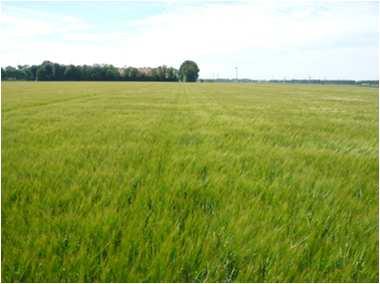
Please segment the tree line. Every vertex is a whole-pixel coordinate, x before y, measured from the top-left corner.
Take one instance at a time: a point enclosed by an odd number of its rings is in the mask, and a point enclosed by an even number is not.
[[[311,79],[292,79],[290,80],[269,80],[270,83],[284,83],[305,84],[323,84],[344,85],[371,85],[378,86],[380,81],[376,80],[358,80],[360,81],[352,80],[331,80]]]
[[[280,83],[287,84],[319,84],[324,85],[322,84],[339,85],[359,85],[364,86],[379,87],[379,80],[357,80],[359,81],[353,80],[331,80],[309,79],[301,79],[279,80],[257,80],[242,78],[244,79],[237,79],[220,78],[218,79],[201,79],[200,82],[213,83],[213,82],[226,83],[232,83],[236,82],[243,83],[271,83],[282,84]]]
[[[147,67],[141,68],[130,67],[118,68],[110,64],[80,65],[64,65],[48,61],[44,61],[41,65],[19,65],[16,67],[8,66],[4,68],[1,68],[2,80],[20,80],[43,81],[178,81],[181,77],[178,70],[172,67],[168,67],[164,65],[154,68]]]

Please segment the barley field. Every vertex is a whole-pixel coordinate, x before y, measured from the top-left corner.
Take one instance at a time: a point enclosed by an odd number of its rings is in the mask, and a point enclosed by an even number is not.
[[[379,278],[378,199],[378,89],[349,86],[191,83],[55,82],[2,82],[2,184],[1,201],[2,281],[9,282],[228,282],[298,282],[302,281],[335,282],[377,282]]]

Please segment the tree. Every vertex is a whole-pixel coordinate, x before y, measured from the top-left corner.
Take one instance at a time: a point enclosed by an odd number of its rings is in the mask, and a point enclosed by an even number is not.
[[[37,81],[38,80],[45,81],[49,81],[54,79],[53,72],[53,65],[52,63],[48,61],[44,61],[38,68],[36,74]]]
[[[72,65],[65,66],[65,67],[63,75],[64,80],[67,80],[76,81],[80,80],[81,73],[78,67],[73,65]]]
[[[169,81],[178,81],[179,77],[179,71],[176,69],[172,67],[169,67],[167,71],[168,82]]]
[[[53,76],[54,80],[63,80],[64,78],[65,66],[63,65],[61,65],[57,63],[53,63]]]
[[[105,65],[104,67],[103,65],[104,71],[104,80],[111,81],[119,80],[120,76],[118,69],[112,65]]]
[[[138,73],[138,69],[133,67],[129,67],[124,70],[124,75],[123,79],[127,81],[135,81],[137,79]]]
[[[91,78],[92,67],[88,65],[84,65],[80,67],[80,80],[88,81],[92,79]]]
[[[3,79],[12,80],[17,80],[19,76],[18,74],[18,70],[15,68],[11,66],[7,66],[3,71],[2,73]]]
[[[185,61],[184,61],[180,67],[179,72],[179,77],[180,81],[189,82],[194,82],[198,79],[198,75],[199,69],[197,65],[194,61],[187,60]]]
[[[29,79],[33,80],[36,80],[36,76],[38,67],[38,65],[32,65],[30,68],[31,74],[31,78]]]

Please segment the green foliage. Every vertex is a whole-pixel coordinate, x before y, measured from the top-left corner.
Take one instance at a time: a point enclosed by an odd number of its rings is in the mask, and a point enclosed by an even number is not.
[[[218,84],[53,82],[4,82],[2,86],[2,282],[233,282],[378,282],[378,90],[364,87],[244,84]]]
[[[180,81],[187,82],[195,82],[198,78],[199,69],[197,65],[194,61],[186,60],[181,65],[179,71],[179,77]]]
[[[79,68],[73,65],[69,65],[64,67],[63,79],[66,80],[76,81],[80,80],[81,72]]]
[[[36,76],[36,80],[47,81],[53,80],[55,79],[54,77],[55,73],[54,64],[48,61],[44,61],[37,69]]]
[[[156,68],[136,68],[132,67],[122,68],[116,68],[115,66],[107,64],[102,65],[96,64],[91,66],[87,65],[78,66],[72,65],[64,65],[48,61],[44,61],[41,65],[35,65],[31,66],[25,65],[16,67],[9,66],[4,69],[1,69],[2,76],[2,80],[22,80],[45,81],[127,81],[166,81],[170,82],[174,81],[178,81],[178,71],[174,68],[163,65]]]

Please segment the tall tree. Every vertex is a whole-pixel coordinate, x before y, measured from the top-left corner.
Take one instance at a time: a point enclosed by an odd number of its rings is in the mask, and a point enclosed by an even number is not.
[[[38,68],[36,74],[36,80],[47,81],[54,80],[54,65],[49,61],[44,61]]]
[[[179,72],[179,78],[181,81],[188,82],[195,82],[198,78],[199,69],[197,65],[194,61],[193,61],[188,60],[184,61],[180,67]]]

